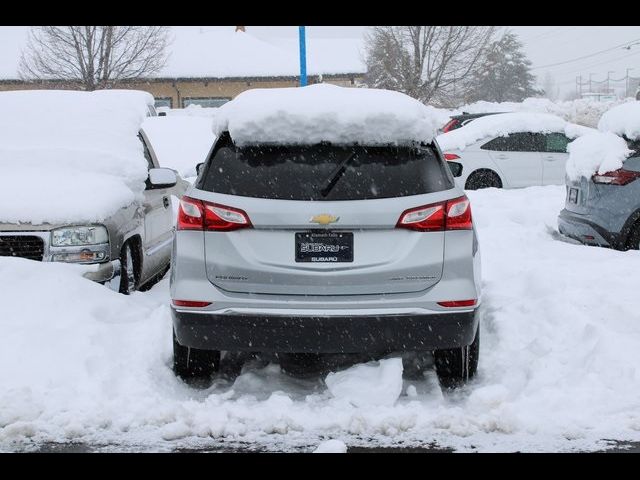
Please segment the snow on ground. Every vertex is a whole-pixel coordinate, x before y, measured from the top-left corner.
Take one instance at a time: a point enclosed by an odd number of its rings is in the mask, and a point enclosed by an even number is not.
[[[214,142],[215,138],[212,132],[212,121],[210,117],[204,116],[194,116],[168,115],[161,117],[151,117],[145,120],[142,127],[148,136],[153,147],[161,167],[174,168],[183,178],[196,177],[196,164],[204,162]]]
[[[523,112],[515,112],[486,116],[478,118],[462,127],[449,132],[438,135],[436,139],[442,151],[455,149],[462,150],[480,140],[491,137],[504,136],[517,132],[529,132],[540,133],[561,132],[571,138],[590,133],[595,131],[594,129],[570,123],[555,115],[539,113]]]
[[[523,189],[469,192],[482,249],[483,288],[481,357],[478,377],[468,386],[456,392],[442,392],[431,369],[424,377],[412,376],[406,366],[400,396],[392,403],[359,405],[329,391],[323,377],[298,378],[285,375],[277,365],[250,361],[238,377],[218,375],[211,385],[187,386],[171,372],[171,329],[167,278],[149,292],[122,296],[80,277],[78,269],[69,265],[41,264],[20,259],[0,258],[0,363],[6,367],[0,370],[0,450],[28,449],[45,441],[80,442],[159,450],[182,447],[220,446],[312,451],[324,441],[338,438],[348,446],[439,445],[465,451],[561,451],[603,448],[605,439],[640,441],[640,308],[637,292],[639,251],[621,252],[560,241],[555,222],[564,201],[564,187],[552,186]],[[397,373],[378,377],[387,388],[397,385]],[[352,379],[352,389],[363,382],[363,376]],[[349,377],[361,366],[346,371]]]
[[[220,107],[214,117],[214,132],[216,136],[228,130],[237,145],[278,143],[295,144],[313,144],[323,142],[338,144],[358,143],[371,145],[382,144],[403,144],[417,142],[431,142],[440,123],[434,109],[400,92],[378,89],[341,87],[328,84],[316,84],[305,87],[260,89],[248,90],[240,94],[232,101]]]
[[[70,91],[17,91],[0,93],[0,167],[4,181],[0,194],[0,221],[41,223],[48,222],[99,222],[142,195],[147,177],[147,163],[144,157],[142,145],[137,137],[140,126],[153,102],[153,97],[147,92],[116,90],[90,92]]]

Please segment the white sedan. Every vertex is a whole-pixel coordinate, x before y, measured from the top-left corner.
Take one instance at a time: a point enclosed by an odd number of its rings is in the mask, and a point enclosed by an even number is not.
[[[436,140],[449,163],[460,187],[472,190],[491,187],[502,188],[514,188],[541,185],[564,184],[565,167],[568,156],[567,145],[576,137],[592,130],[588,128],[569,123],[555,115],[532,113],[505,113],[479,118],[461,128],[438,136]]]

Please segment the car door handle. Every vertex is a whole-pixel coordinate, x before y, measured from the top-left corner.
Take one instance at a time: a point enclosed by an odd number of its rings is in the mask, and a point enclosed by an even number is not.
[[[498,159],[507,159],[508,157],[509,156],[502,154],[501,154],[494,156]]]
[[[169,208],[170,204],[170,202],[169,198],[165,196],[164,198],[163,196],[163,204],[165,208]]]
[[[543,159],[546,161],[555,161],[556,159],[556,157],[552,156],[543,156]]]

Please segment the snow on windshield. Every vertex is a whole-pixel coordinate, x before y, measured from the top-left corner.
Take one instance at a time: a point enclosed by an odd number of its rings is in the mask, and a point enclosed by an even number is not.
[[[557,116],[549,114],[522,112],[496,114],[478,118],[458,129],[439,135],[436,140],[442,150],[462,150],[482,139],[500,136],[506,136],[512,133],[521,132],[530,132],[541,133],[560,132],[572,138],[592,132],[591,128],[570,123]]]
[[[137,136],[140,127],[154,98],[146,92],[111,90],[92,92],[68,91],[21,91],[0,93],[0,167],[4,180],[0,195],[0,222],[26,222],[35,224],[66,222],[99,222],[129,203],[143,192],[147,175],[147,164],[141,143]]]
[[[336,144],[365,144],[369,145],[406,144],[431,141],[441,123],[442,114],[402,93],[387,90],[360,88],[348,88],[325,84],[319,84],[298,88],[253,89],[240,94],[232,101],[222,106],[214,118],[214,131],[216,135],[228,130],[237,145],[260,144],[314,144],[325,142]]]

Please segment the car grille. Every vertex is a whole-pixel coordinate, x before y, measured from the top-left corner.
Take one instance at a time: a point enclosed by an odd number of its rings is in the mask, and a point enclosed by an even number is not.
[[[39,261],[43,261],[44,249],[44,242],[42,238],[35,236],[0,236],[0,256],[7,256],[25,258]]]

